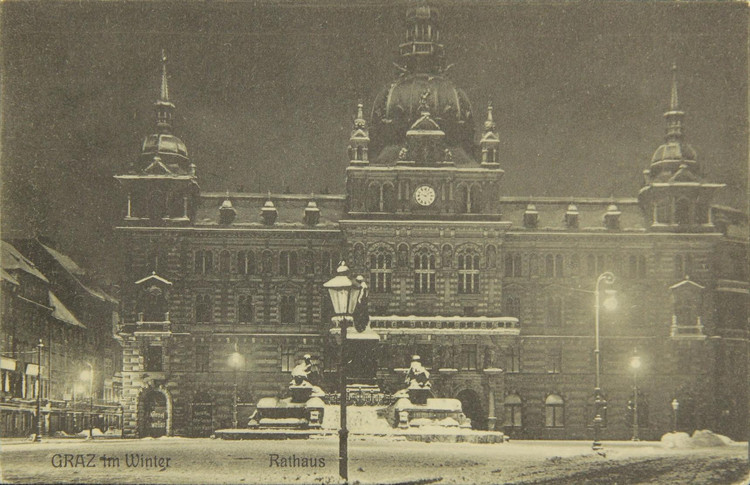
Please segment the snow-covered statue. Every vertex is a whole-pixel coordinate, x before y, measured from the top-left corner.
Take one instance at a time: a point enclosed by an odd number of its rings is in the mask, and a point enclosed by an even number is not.
[[[406,374],[405,382],[409,388],[430,388],[431,384],[429,381],[429,371],[422,365],[420,355],[413,355],[411,364]]]
[[[304,360],[293,368],[291,374],[293,379],[289,385],[296,386],[313,387],[311,382],[309,380],[309,376],[312,371],[313,366],[311,356],[310,354],[305,354],[303,358]]]

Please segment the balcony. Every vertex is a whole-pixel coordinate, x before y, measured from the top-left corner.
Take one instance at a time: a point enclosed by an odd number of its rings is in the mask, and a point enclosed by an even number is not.
[[[393,315],[389,316],[370,316],[370,327],[379,335],[396,335],[419,334],[444,335],[505,335],[514,336],[520,334],[520,324],[518,319],[514,317],[490,317],[478,316],[474,317],[456,316],[402,316]]]
[[[126,333],[171,333],[171,325],[169,312],[157,314],[148,315],[143,312],[139,312],[135,322],[127,323],[122,323],[121,328],[121,332]]]

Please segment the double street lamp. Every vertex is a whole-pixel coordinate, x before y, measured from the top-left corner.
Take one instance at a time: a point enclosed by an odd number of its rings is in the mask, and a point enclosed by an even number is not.
[[[600,302],[601,284],[613,285],[615,278],[613,273],[609,272],[604,272],[597,277],[594,293],[595,297],[595,378],[594,401],[595,406],[594,429],[594,440],[591,449],[598,450],[602,449],[602,444],[600,439],[600,435],[603,419],[602,414],[607,402],[602,395],[600,381],[600,338],[599,334],[600,322],[600,308],[603,304]],[[604,300],[603,305],[607,310],[614,310],[617,305],[613,290],[606,290],[608,297]]]
[[[340,327],[341,340],[339,366],[340,404],[339,456],[339,474],[344,481],[348,482],[348,432],[346,418],[347,384],[345,372],[346,365],[345,358],[345,348],[347,336],[347,327],[353,320],[353,314],[359,299],[360,294],[363,285],[347,276],[349,269],[342,260],[337,270],[337,275],[323,285],[328,290],[334,310],[333,322]],[[336,328],[332,328],[330,332],[335,333]]]

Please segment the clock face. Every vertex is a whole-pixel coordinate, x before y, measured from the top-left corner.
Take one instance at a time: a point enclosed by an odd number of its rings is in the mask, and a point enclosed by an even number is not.
[[[422,206],[429,206],[435,201],[436,195],[435,191],[432,187],[425,185],[416,188],[414,195],[416,202]]]

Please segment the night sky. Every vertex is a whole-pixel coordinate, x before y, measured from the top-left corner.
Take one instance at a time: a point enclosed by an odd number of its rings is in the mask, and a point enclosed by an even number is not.
[[[396,50],[404,35],[406,2],[120,2],[4,3],[2,5],[2,237],[47,236],[89,268],[108,274],[116,264],[113,228],[122,205],[113,175],[124,172],[138,154],[143,136],[154,129],[153,102],[158,94],[161,48],[167,50],[170,96],[177,107],[175,133],[186,142],[203,190],[291,191],[305,193],[344,190],[347,144],[357,99],[362,97],[368,114],[376,93],[396,77]],[[469,95],[478,127],[484,119],[486,103],[491,99],[502,144],[503,195],[635,197],[652,154],[663,140],[673,60],[678,66],[680,105],[685,112],[685,138],[697,151],[708,179],[729,185],[715,202],[746,209],[747,154],[747,7],[742,3],[701,3],[487,2],[435,2],[442,14],[441,36],[451,68],[447,75]]]

